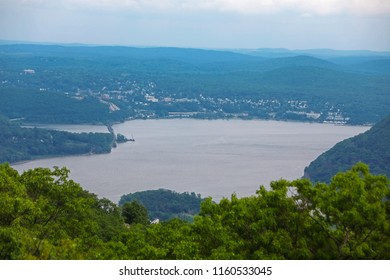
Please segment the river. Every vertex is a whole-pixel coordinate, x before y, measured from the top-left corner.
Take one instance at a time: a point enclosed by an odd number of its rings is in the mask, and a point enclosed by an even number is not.
[[[134,137],[136,141],[120,144],[109,154],[61,157],[30,161],[12,166],[19,171],[37,167],[65,166],[71,170],[70,177],[89,191],[117,202],[121,195],[149,189],[167,188],[179,192],[192,192],[199,193],[204,197],[211,196],[217,201],[234,193],[241,197],[254,195],[260,185],[268,186],[270,181],[282,178],[295,179],[302,176],[305,167],[318,156],[342,140],[366,131],[370,127],[360,126],[338,126],[326,124],[253,120],[212,120],[174,119],[170,120],[135,120],[112,126],[116,133],[120,133],[128,137]],[[108,132],[104,126],[74,125],[55,125],[48,128],[79,132],[83,131]]]

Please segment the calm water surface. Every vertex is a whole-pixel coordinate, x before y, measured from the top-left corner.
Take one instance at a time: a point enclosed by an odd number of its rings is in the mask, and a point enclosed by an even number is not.
[[[117,202],[121,195],[138,191],[151,189],[166,188],[181,192],[185,191],[199,193],[204,197],[211,196],[217,200],[235,193],[239,196],[252,196],[260,185],[268,186],[270,181],[282,178],[295,179],[302,176],[304,168],[315,158],[338,142],[342,140],[366,131],[369,127],[355,126],[337,126],[326,124],[318,124],[251,120],[247,121],[237,120],[176,120],[136,120],[113,126],[116,132],[131,138],[132,134],[137,141],[121,144],[109,154],[99,155],[63,157],[32,161],[15,165],[14,168],[21,171],[37,167],[67,166],[71,171],[71,178],[82,185],[87,190]],[[106,132],[107,128],[96,126],[58,126],[50,127],[71,131],[89,131]]]

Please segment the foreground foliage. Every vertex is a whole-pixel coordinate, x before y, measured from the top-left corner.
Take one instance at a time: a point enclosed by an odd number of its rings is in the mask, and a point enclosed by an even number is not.
[[[153,225],[134,222],[125,228],[120,208],[111,202],[84,191],[80,186],[68,178],[68,169],[34,169],[20,175],[8,165],[0,165],[0,259],[7,259],[390,259],[390,197],[389,180],[384,176],[371,175],[366,165],[359,163],[347,172],[336,174],[329,185],[321,183],[314,185],[307,179],[291,181],[281,180],[273,182],[268,190],[262,186],[254,196],[242,198],[232,195],[230,199],[223,199],[217,204],[209,198],[202,203],[200,212],[191,223],[176,219]]]
[[[103,247],[103,243],[110,240],[124,229],[123,219],[115,204],[105,199],[99,199],[94,195],[85,191],[77,184],[68,178],[69,170],[56,168],[52,171],[48,169],[39,168],[25,172],[21,175],[7,165],[0,165],[0,259],[93,259],[100,258]]]

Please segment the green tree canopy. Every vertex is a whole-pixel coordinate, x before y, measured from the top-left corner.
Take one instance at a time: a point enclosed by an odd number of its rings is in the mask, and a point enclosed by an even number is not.
[[[199,244],[203,257],[210,258],[275,259],[388,259],[390,255],[390,225],[389,221],[390,197],[389,180],[384,176],[377,176],[370,174],[367,165],[359,163],[349,171],[337,174],[332,180],[330,184],[312,184],[308,179],[302,179],[291,181],[280,180],[271,183],[271,190],[261,187],[256,196],[244,198],[237,198],[234,194],[230,200],[224,198],[218,205],[209,200],[202,204],[200,215],[195,221],[194,229],[199,235]]]
[[[29,170],[20,175],[8,165],[0,165],[0,259],[82,259],[87,258],[94,259],[99,258],[104,240],[109,240],[121,230],[125,228],[117,206],[100,199],[84,190],[76,183],[68,178],[69,170],[65,168],[56,168],[52,170],[44,168]]]
[[[390,185],[388,177],[370,174],[368,166],[358,162],[351,170],[335,175],[329,184],[321,183],[314,184],[307,179],[300,179],[292,181],[280,180],[272,182],[269,190],[262,186],[253,196],[240,198],[233,194],[230,199],[225,198],[216,204],[210,197],[202,203],[200,213],[195,216],[193,224],[176,218],[157,224],[149,224],[147,209],[137,201],[127,202],[121,208],[107,199],[88,193],[77,184],[68,178],[69,172],[66,168],[45,169],[40,167],[20,174],[8,165],[0,165],[0,259],[7,259],[390,259]],[[125,222],[132,226],[125,227]]]
[[[131,224],[148,224],[149,222],[147,209],[140,203],[137,201],[126,202],[122,207],[122,214],[126,223]]]

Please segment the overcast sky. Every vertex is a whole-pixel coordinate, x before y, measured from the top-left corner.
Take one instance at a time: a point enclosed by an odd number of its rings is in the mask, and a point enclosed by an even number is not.
[[[42,42],[142,46],[167,46],[205,48],[278,48],[301,49],[321,48],[348,49],[390,50],[390,0],[0,0],[0,39]]]

